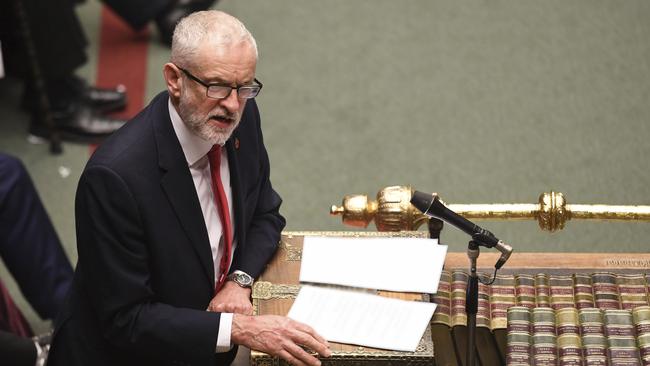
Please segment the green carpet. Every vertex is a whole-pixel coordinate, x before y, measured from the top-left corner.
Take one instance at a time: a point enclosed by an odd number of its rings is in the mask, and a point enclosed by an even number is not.
[[[222,0],[216,7],[243,19],[258,41],[260,53],[257,77],[266,85],[258,100],[262,114],[266,145],[271,156],[273,185],[284,198],[283,212],[290,230],[344,230],[339,218],[328,216],[328,209],[346,194],[363,193],[373,197],[380,188],[391,185],[411,185],[421,191],[436,191],[447,203],[534,203],[540,193],[553,190],[565,193],[569,203],[649,204],[650,110],[650,2],[642,0],[451,1],[413,0],[246,1]],[[17,111],[18,90],[0,81],[0,109],[4,118],[0,128],[0,149],[21,157],[27,164],[72,260],[76,260],[73,215],[73,199],[76,182],[87,157],[87,147],[67,144],[64,156],[48,156],[46,146],[25,143],[27,116]],[[650,242],[650,223],[603,223],[571,221],[561,233],[544,233],[532,222],[481,223],[520,251],[615,252],[645,252]],[[79,74],[94,80],[99,2],[89,1],[78,10],[91,41],[90,62]],[[169,51],[153,40],[151,44],[147,86],[147,100],[164,88],[161,71]],[[452,251],[465,251],[467,236],[448,226],[441,237]],[[65,179],[59,173],[61,165],[71,170]]]

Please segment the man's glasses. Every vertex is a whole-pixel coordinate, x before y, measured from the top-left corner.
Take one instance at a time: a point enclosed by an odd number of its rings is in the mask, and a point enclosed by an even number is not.
[[[187,76],[194,81],[205,87],[206,87],[206,96],[214,99],[223,99],[228,97],[231,93],[233,89],[237,90],[237,96],[242,99],[250,99],[256,97],[260,92],[263,85],[260,81],[255,78],[254,81],[256,84],[233,87],[227,84],[213,83],[206,83],[195,76],[185,69],[177,66]]]

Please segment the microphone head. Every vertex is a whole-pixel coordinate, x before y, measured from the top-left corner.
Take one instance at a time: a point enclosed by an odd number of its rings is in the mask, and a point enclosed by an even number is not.
[[[511,255],[513,250],[511,246],[502,242],[503,241],[499,241],[496,246],[496,250],[497,249],[502,253],[499,259],[495,265],[495,267],[497,270],[501,268],[507,261]]]
[[[426,215],[429,215],[428,211],[436,197],[434,194],[430,194],[418,191],[415,191],[412,196],[410,203],[420,211]]]

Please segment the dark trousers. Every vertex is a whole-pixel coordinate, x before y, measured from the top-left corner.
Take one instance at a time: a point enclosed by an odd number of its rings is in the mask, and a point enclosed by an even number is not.
[[[0,256],[18,284],[23,294],[42,318],[51,320],[60,309],[66,293],[72,281],[73,271],[58,238],[28,174],[21,162],[16,158],[0,153]],[[0,359],[12,365],[33,365],[36,358],[36,349],[30,337],[32,332],[27,322],[0,280]]]
[[[20,311],[14,303],[10,295],[2,283],[0,281],[0,359],[4,364],[18,366],[34,366],[36,358],[36,349],[34,343],[31,339],[31,329]]]
[[[115,11],[115,13],[125,20],[133,29],[138,30],[145,26],[149,22],[153,20],[164,10],[170,7],[174,1],[172,0],[103,0],[101,1]]]
[[[42,319],[53,319],[61,307],[68,289],[72,283],[73,269],[65,254],[57,235],[28,174],[21,162],[11,156],[0,153],[0,256],[18,284],[25,297]]]
[[[56,80],[72,74],[77,68],[85,63],[87,59],[85,51],[87,41],[74,9],[75,4],[73,0],[0,0],[0,38],[2,42],[3,54],[8,74],[16,75],[27,80],[30,75],[29,62],[17,17],[14,4],[19,1],[24,5],[25,12],[29,20],[30,29],[41,69],[46,80]]]

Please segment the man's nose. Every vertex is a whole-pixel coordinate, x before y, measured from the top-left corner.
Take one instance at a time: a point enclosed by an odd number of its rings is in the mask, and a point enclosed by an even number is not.
[[[221,105],[226,108],[229,112],[233,113],[238,111],[242,102],[238,96],[238,93],[236,89],[232,89],[230,94],[225,98],[221,99]]]

